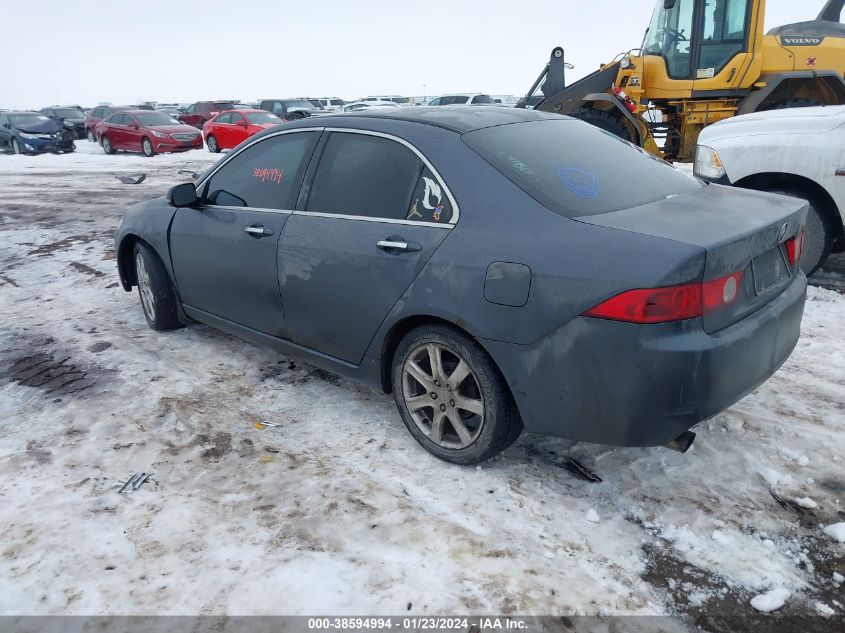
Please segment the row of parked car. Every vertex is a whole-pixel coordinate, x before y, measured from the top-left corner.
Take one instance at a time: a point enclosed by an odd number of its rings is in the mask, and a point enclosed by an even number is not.
[[[202,147],[204,139],[210,151],[215,152],[233,147],[245,139],[269,126],[311,116],[376,109],[409,107],[420,104],[420,98],[392,95],[375,95],[348,102],[338,98],[283,98],[265,99],[247,105],[231,100],[198,101],[184,107],[177,104],[145,104],[130,106],[99,105],[86,111],[78,106],[50,106],[35,112],[0,112],[0,148],[15,153],[68,153],[74,151],[76,139],[84,139],[101,144],[105,152],[126,151],[141,152],[149,156],[159,153],[181,151]],[[505,96],[495,97],[481,93],[462,93],[438,96],[428,100],[426,105],[513,105]]]

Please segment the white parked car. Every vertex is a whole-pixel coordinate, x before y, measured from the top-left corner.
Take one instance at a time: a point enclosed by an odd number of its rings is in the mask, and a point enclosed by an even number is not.
[[[426,105],[433,106],[464,105],[496,105],[495,101],[489,94],[473,93],[463,93],[461,94],[448,94],[437,97],[430,100]]]
[[[824,263],[830,253],[845,251],[845,236],[842,231],[845,214],[845,106],[824,106],[765,111],[731,118],[705,128],[699,137],[694,169],[695,175],[712,182],[784,194],[805,199],[810,203],[801,265],[808,275]]]
[[[365,102],[375,102],[388,101],[404,107],[411,106],[412,104],[411,98],[398,95],[378,95],[374,96],[369,96],[361,98],[360,101]]]
[[[338,112],[342,111],[343,107],[346,103],[343,99],[337,98],[310,98],[309,101],[316,106],[322,107],[325,111],[332,112]]]
[[[391,109],[403,107],[393,101],[375,100],[371,100],[369,101],[362,101],[346,104],[343,108],[343,112],[352,112],[365,110],[380,109],[386,108]]]

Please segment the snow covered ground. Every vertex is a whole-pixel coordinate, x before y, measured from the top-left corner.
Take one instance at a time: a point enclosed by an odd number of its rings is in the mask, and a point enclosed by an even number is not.
[[[199,325],[160,335],[147,328],[137,297],[118,287],[111,235],[127,205],[162,194],[182,178],[177,169],[203,170],[215,160],[205,150],[164,157],[106,156],[83,140],[75,155],[0,158],[0,614],[456,614],[663,614],[707,630],[710,615],[747,615],[748,631],[765,625],[763,612],[808,617],[806,629],[830,627],[845,614],[845,543],[841,542],[845,509],[845,295],[811,287],[801,339],[794,354],[772,380],[722,415],[702,425],[694,449],[685,456],[663,449],[614,449],[525,435],[502,456],[476,469],[447,465],[424,452],[405,431],[390,397]],[[602,477],[600,484],[583,481],[566,468],[570,456]],[[117,494],[122,484],[139,470],[153,474],[134,494]],[[148,172],[142,185],[122,185],[114,174]]]

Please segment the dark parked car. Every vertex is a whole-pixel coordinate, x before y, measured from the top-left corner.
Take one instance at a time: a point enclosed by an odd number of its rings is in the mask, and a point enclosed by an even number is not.
[[[195,183],[176,185],[166,197],[131,208],[115,233],[120,280],[127,292],[136,284],[149,326],[163,331],[196,320],[393,392],[403,422],[421,445],[442,459],[467,464],[485,460],[512,444],[522,429],[608,445],[688,447],[694,435],[687,430],[731,405],[770,377],[790,354],[798,340],[807,282],[797,263],[807,204],[800,200],[704,184],[634,146],[583,122],[556,115],[506,108],[398,108],[334,116],[324,128],[307,119],[258,134],[224,158]]]
[[[271,112],[286,121],[291,121],[304,118],[310,116],[325,114],[325,110],[319,109],[312,104],[309,100],[303,99],[265,99],[260,102],[259,108]]]
[[[204,147],[201,133],[194,128],[180,122],[164,112],[140,110],[127,110],[114,113],[97,125],[96,132],[105,153],[112,154],[119,150],[144,153],[148,157],[160,153],[180,152]]]
[[[218,114],[223,111],[234,109],[235,105],[233,101],[201,101],[190,105],[180,114],[177,117],[181,122],[201,129],[206,122]]]
[[[52,107],[42,108],[40,112],[48,117],[62,121],[65,127],[73,132],[76,139],[82,139],[86,137],[85,119],[86,117],[85,113],[77,106],[50,106]]]
[[[0,112],[0,148],[15,154],[66,153],[73,152],[75,148],[73,132],[65,127],[60,120],[50,118],[38,112],[10,112]]]

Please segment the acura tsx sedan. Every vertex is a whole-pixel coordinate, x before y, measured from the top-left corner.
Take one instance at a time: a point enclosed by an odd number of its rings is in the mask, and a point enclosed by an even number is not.
[[[169,330],[196,320],[393,393],[400,415],[413,437],[433,455],[461,465],[482,462],[509,446],[524,430],[608,445],[689,447],[693,426],[727,408],[769,378],[789,356],[798,340],[807,282],[799,267],[807,203],[792,198],[705,184],[612,135],[574,119],[519,109],[456,107],[399,109],[302,120],[263,132],[242,143],[195,182],[175,185],[166,196],[129,209],[116,232],[119,275],[125,291],[137,285],[146,322],[155,330]]]

